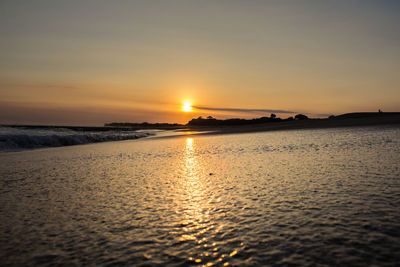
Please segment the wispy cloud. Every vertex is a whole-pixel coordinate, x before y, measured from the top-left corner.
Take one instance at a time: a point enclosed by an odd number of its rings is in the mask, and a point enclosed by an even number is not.
[[[192,107],[198,110],[217,111],[236,112],[255,113],[261,112],[270,113],[285,113],[289,114],[296,113],[295,111],[282,110],[270,109],[253,109],[233,108],[226,108],[210,107],[198,106],[194,106]]]

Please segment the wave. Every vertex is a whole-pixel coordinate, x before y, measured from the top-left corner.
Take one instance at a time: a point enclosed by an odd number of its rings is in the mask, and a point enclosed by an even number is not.
[[[0,152],[4,152],[19,151],[29,149],[66,146],[77,145],[110,141],[116,141],[136,139],[145,137],[156,134],[152,131],[113,131],[115,130],[97,132],[93,131],[77,131],[65,128],[46,128],[42,129],[28,128],[22,128],[6,127],[0,126]]]

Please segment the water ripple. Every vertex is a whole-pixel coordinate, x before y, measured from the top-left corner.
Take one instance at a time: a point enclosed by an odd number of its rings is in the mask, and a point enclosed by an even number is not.
[[[217,266],[232,265],[245,266],[268,265],[394,265],[399,262],[400,238],[400,166],[400,128],[366,128],[296,131],[188,138],[158,139],[61,148],[0,155],[0,214],[2,218],[0,222],[0,264],[5,265],[92,265],[183,266],[192,265]]]

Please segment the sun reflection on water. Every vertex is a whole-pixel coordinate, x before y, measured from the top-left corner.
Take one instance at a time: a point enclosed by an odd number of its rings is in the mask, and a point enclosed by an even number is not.
[[[186,138],[185,156],[184,160],[185,164],[184,172],[186,180],[192,180],[197,178],[198,180],[198,173],[200,168],[196,158],[195,158],[194,154],[195,154],[193,142],[193,138]]]
[[[212,215],[213,210],[212,197],[213,199],[212,183],[214,176],[211,176],[206,164],[207,160],[199,152],[199,144],[197,144],[198,139],[191,137],[184,138],[182,153],[182,159],[180,163],[180,176],[177,190],[178,194],[175,200],[176,205],[175,209],[180,218],[178,225],[179,227],[177,239],[181,244],[185,243],[193,249],[187,250],[187,260],[194,264],[200,264],[206,266],[229,264],[229,259],[236,254],[230,255],[223,248],[219,247],[216,237],[221,235],[221,230],[223,226],[219,220]]]
[[[206,186],[204,183],[204,178],[203,169],[200,163],[199,157],[196,150],[196,146],[194,138],[189,137],[185,139],[185,145],[183,153],[183,162],[182,160],[183,175],[181,183],[182,184],[181,207],[179,207],[182,212],[182,216],[184,228],[183,230],[184,234],[179,237],[180,241],[189,242],[193,242],[197,249],[188,258],[190,262],[207,264],[209,254],[207,251],[203,252],[208,240],[207,236],[212,227],[209,223],[210,222],[209,213],[207,207]]]
[[[194,222],[200,222],[204,221],[207,214],[205,211],[207,207],[205,205],[206,199],[204,195],[206,190],[205,186],[202,172],[202,168],[199,163],[198,157],[196,154],[195,143],[193,138],[186,138],[186,143],[184,157],[184,169],[183,171],[184,175],[183,180],[184,191],[183,198],[185,218]]]

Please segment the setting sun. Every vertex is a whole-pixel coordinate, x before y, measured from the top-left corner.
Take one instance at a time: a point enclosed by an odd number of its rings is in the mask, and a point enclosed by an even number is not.
[[[192,107],[190,102],[185,102],[182,108],[182,111],[186,112],[190,112],[192,111]]]

